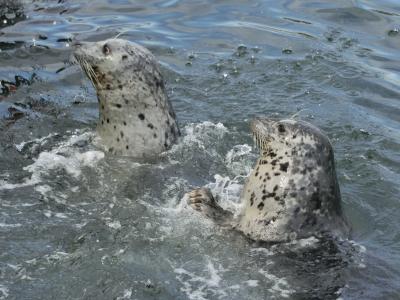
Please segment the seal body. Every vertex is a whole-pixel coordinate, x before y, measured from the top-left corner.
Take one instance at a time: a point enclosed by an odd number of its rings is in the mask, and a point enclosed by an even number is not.
[[[105,41],[89,43],[78,43],[74,52],[74,56],[96,89],[99,103],[99,120],[97,126],[97,131],[106,149],[113,154],[137,157],[150,157],[155,156],[169,148],[175,141],[179,135],[179,131],[174,111],[167,97],[163,79],[156,59],[147,49],[137,44],[120,39],[110,39]]]
[[[241,200],[244,204],[242,211],[237,219],[233,219],[231,215],[218,213],[218,217],[226,215],[225,222],[231,222],[232,226],[243,233],[251,239],[270,242],[279,242],[308,237],[329,234],[339,235],[348,233],[348,227],[342,215],[340,190],[337,180],[332,147],[328,139],[319,129],[305,122],[290,120],[255,119],[251,125],[256,143],[260,149],[260,156],[242,191]],[[200,189],[189,194],[189,202],[193,208],[205,212],[210,216],[215,215],[209,212],[216,204],[210,205],[205,189]]]

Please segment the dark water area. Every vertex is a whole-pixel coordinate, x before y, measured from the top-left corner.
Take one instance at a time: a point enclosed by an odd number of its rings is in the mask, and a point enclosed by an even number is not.
[[[2,0],[0,4],[0,217],[0,299],[400,299],[400,32],[400,2],[393,0],[365,1],[156,1]],[[352,227],[350,240],[328,241],[313,239],[267,246],[250,242],[240,234],[219,228],[187,207],[183,195],[195,186],[208,186],[220,197],[222,206],[236,212],[240,210],[239,194],[257,156],[249,131],[249,119],[263,115],[301,119],[315,124],[327,133],[334,147],[344,211]],[[97,41],[117,36],[148,47],[161,63],[168,93],[178,118],[182,133],[182,139],[156,162],[146,162],[104,154],[94,143],[98,109],[95,91],[80,69],[71,63],[72,43],[76,41]]]

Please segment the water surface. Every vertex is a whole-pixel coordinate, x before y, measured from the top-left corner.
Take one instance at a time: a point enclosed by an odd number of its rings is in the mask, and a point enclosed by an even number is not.
[[[5,1],[11,9],[0,8],[0,76],[3,90],[0,97],[0,299],[373,299],[400,299],[400,189],[400,90],[399,86],[400,8],[395,0],[373,1],[178,1],[100,1],[26,1]],[[353,228],[352,239],[334,242],[311,239],[294,243],[270,246],[255,244],[237,233],[220,229],[185,206],[184,193],[197,186],[208,185],[220,198],[223,206],[237,213],[240,189],[257,156],[249,134],[249,121],[253,116],[270,115],[285,118],[296,114],[297,118],[311,122],[324,130],[334,145],[345,213]],[[148,46],[161,63],[169,94],[182,130],[182,139],[156,163],[105,155],[93,142],[98,111],[95,92],[79,68],[70,65],[71,40],[95,41],[117,36]]]

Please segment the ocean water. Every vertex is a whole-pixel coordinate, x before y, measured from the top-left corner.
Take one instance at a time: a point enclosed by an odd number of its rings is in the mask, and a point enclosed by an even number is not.
[[[0,4],[0,174],[0,299],[352,299],[400,299],[400,31],[400,4],[396,0],[276,1],[203,1],[65,0],[55,1],[35,0],[12,1],[2,0]],[[220,228],[187,207],[184,194],[197,186],[208,186],[220,197],[222,206],[234,212],[240,211],[239,194],[257,156],[249,131],[250,118],[264,115],[286,118],[295,115],[318,126],[327,133],[334,147],[344,211],[352,227],[351,239],[338,241],[321,241],[313,238],[285,244],[263,245],[245,239],[241,234]],[[70,63],[72,41],[96,41],[118,36],[142,44],[153,52],[161,64],[169,96],[176,112],[182,133],[180,141],[155,162],[109,156],[94,144],[98,110],[95,92],[79,68]]]

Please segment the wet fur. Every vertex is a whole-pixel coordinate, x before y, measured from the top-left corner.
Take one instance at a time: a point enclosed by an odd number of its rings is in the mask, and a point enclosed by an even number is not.
[[[291,120],[276,121],[265,119],[258,119],[252,122],[252,129],[256,143],[260,150],[260,156],[242,191],[241,199],[245,204],[242,212],[236,220],[230,220],[235,228],[254,240],[273,242],[279,242],[302,238],[331,234],[339,235],[348,231],[346,223],[342,215],[340,192],[336,176],[333,152],[331,145],[328,139],[321,131],[310,124]],[[208,206],[208,210],[214,208]]]
[[[103,144],[109,152],[118,155],[138,157],[153,157],[169,148],[177,139],[179,132],[174,111],[165,91],[164,81],[155,58],[148,50],[141,46],[121,39],[111,39],[105,41],[79,44],[75,49],[74,56],[96,89],[99,103],[99,118],[97,130]]]

